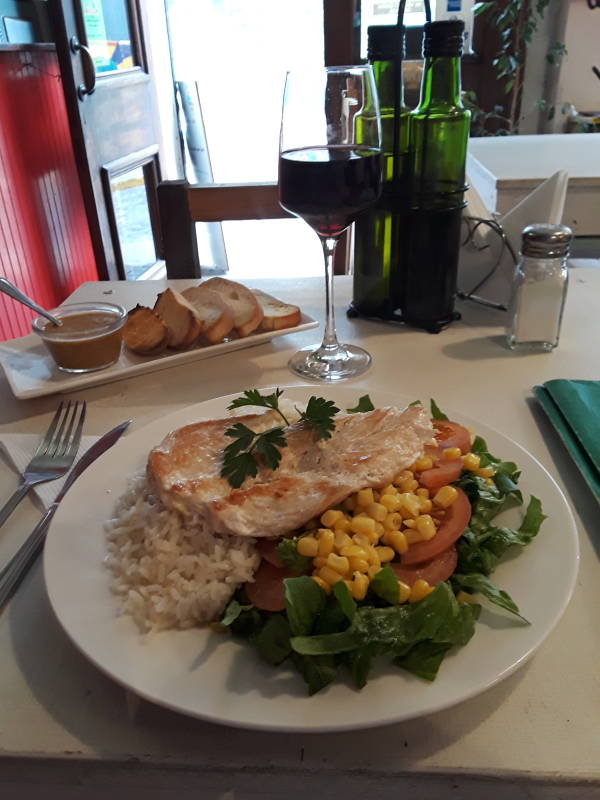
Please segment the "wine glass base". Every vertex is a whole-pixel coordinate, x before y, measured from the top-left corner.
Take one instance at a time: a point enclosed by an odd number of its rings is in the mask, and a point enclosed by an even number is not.
[[[351,378],[363,374],[369,367],[371,363],[371,357],[369,353],[360,347],[344,344],[339,344],[332,346],[319,346],[311,345],[297,352],[288,363],[290,370],[301,377],[318,381],[333,382]]]

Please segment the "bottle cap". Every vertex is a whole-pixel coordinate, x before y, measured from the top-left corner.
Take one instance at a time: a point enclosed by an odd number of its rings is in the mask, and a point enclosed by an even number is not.
[[[568,255],[573,235],[572,231],[568,226],[544,223],[537,223],[527,226],[522,233],[522,254],[527,257],[542,258],[561,258]]]
[[[423,52],[423,58],[434,57],[461,57],[463,52],[464,32],[464,22],[461,20],[443,20],[439,21],[426,23],[424,27]]]
[[[378,61],[387,61],[392,60],[398,56],[404,59],[405,53],[405,29],[403,25],[401,37],[398,34],[398,27],[395,25],[374,25],[368,27],[368,45],[367,58],[369,62]]]

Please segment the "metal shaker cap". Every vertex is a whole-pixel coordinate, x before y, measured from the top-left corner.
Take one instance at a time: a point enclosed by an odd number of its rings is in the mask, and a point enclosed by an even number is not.
[[[527,226],[522,233],[522,254],[527,257],[542,258],[561,258],[568,255],[573,235],[572,231],[568,226],[544,223],[537,223]]]

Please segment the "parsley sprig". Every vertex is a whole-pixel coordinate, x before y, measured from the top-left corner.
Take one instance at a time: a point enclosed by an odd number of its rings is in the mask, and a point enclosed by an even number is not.
[[[260,433],[256,433],[239,421],[225,431],[225,436],[234,440],[224,448],[221,476],[227,480],[233,488],[239,488],[247,477],[256,477],[259,467],[263,464],[271,470],[277,469],[281,460],[281,449],[287,446],[284,427],[276,426]],[[335,428],[334,416],[340,411],[334,402],[321,397],[312,396],[307,403],[306,410],[299,413],[301,419],[312,427],[318,439],[328,439]],[[273,410],[281,417],[286,427],[291,425],[279,406],[279,399],[284,392],[278,387],[273,394],[262,395],[257,389],[246,390],[243,395],[233,400],[227,407],[231,410],[247,406],[258,406]]]

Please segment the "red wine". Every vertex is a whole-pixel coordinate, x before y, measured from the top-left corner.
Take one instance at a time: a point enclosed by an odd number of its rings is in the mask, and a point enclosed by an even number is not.
[[[294,214],[301,217],[323,237],[335,236],[347,228],[359,213],[377,200],[381,189],[381,175],[380,152],[372,148],[349,145],[336,145],[297,149],[281,153],[279,164],[279,197],[282,207]]]

